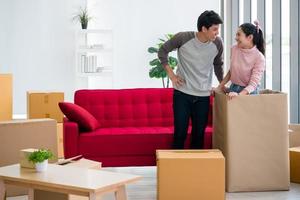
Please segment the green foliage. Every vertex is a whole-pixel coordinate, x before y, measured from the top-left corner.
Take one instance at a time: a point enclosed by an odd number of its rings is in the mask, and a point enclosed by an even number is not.
[[[40,149],[36,151],[35,151],[29,155],[28,160],[34,163],[40,163],[44,161],[45,160],[50,159],[54,157],[53,153],[50,150]]]
[[[165,35],[166,39],[159,38],[159,43],[155,46],[157,47],[149,47],[148,50],[149,53],[157,55],[156,56],[156,58],[150,61],[149,64],[152,68],[149,71],[149,77],[152,78],[157,78],[162,79],[163,87],[169,87],[169,79],[165,70],[160,61],[157,57],[158,49],[168,40],[170,39],[175,35],[171,34],[167,34]],[[177,58],[170,56],[169,55],[168,62],[169,66],[174,70],[178,63],[178,62]],[[167,83],[165,83],[165,78],[167,78]]]
[[[73,20],[77,20],[81,23],[83,30],[85,26],[86,29],[88,23],[92,18],[89,14],[87,9],[86,7],[84,8],[80,7],[78,14],[76,14],[73,18]]]

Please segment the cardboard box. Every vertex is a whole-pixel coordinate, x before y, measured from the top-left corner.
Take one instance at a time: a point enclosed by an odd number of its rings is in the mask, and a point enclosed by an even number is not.
[[[34,169],[35,167],[34,163],[29,161],[28,159],[30,154],[33,153],[33,152],[39,150],[37,149],[30,148],[28,149],[24,149],[20,150],[20,166],[26,168],[30,168]]]
[[[300,147],[294,147],[289,149],[290,161],[290,178],[291,182],[298,183],[300,183]]]
[[[64,158],[63,140],[63,123],[57,123],[57,137],[58,153],[58,158]]]
[[[300,145],[300,124],[289,124],[289,131],[288,129],[289,135],[289,145],[290,149],[292,147],[299,147]]]
[[[63,122],[63,114],[60,110],[58,103],[64,101],[64,93],[62,92],[44,92],[32,91],[28,91],[27,94],[27,111],[28,119],[45,118],[50,118],[54,119],[58,122]]]
[[[1,92],[0,99],[0,121],[12,120],[12,109],[13,108],[12,103],[13,90],[12,87],[12,75],[10,74],[0,74],[0,94]]]
[[[230,101],[225,94],[218,92],[215,94],[213,110],[213,148],[221,149],[226,159],[226,188],[228,192],[253,191],[284,190],[288,190],[290,184],[288,150],[288,136],[287,132],[288,124],[287,95],[281,92],[269,91],[263,91],[264,94],[256,95],[239,96]]]
[[[29,120],[18,120],[6,121],[0,122],[0,139],[1,143],[0,148],[0,166],[10,165],[20,162],[20,150],[28,148],[33,148],[37,149],[42,148],[50,149],[54,154],[57,158],[57,143],[56,124],[55,120],[51,119],[33,119]],[[11,186],[7,186],[7,197],[14,196],[24,195],[28,193],[27,189],[19,187]]]
[[[222,154],[219,150],[157,150],[156,154],[157,158],[157,194],[158,200],[183,200],[181,199],[196,200],[202,199],[211,200],[225,200],[225,160]]]

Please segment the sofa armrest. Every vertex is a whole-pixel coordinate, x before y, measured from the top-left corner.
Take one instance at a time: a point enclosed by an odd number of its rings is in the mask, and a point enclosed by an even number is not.
[[[75,122],[70,121],[66,119],[65,118],[63,124],[63,128],[64,142],[63,140],[64,148],[64,157],[67,158],[73,157],[78,155],[78,147],[79,131],[78,124]]]

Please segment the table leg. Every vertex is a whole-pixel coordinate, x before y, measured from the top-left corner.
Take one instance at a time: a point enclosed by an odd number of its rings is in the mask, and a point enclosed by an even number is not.
[[[34,189],[30,188],[28,190],[28,200],[34,200]]]
[[[94,192],[90,192],[89,196],[89,200],[96,200],[96,194]]]
[[[115,196],[116,200],[126,200],[127,198],[126,192],[125,185],[121,186],[120,186],[115,193]]]
[[[6,194],[5,185],[3,180],[0,180],[0,200],[5,200],[6,199],[6,195],[4,194]]]

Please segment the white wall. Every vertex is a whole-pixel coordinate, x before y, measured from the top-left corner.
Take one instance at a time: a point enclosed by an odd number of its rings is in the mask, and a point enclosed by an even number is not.
[[[148,54],[147,48],[157,43],[159,37],[163,37],[167,33],[175,33],[181,31],[197,31],[197,20],[199,15],[205,10],[214,10],[219,13],[219,0],[186,0],[182,1],[166,0],[124,0],[120,1],[116,0],[88,0],[88,6],[91,10],[92,14],[95,18],[91,24],[90,28],[104,28],[113,29],[114,35],[114,64],[113,83],[112,87],[117,88],[148,87],[162,87],[161,80],[157,79],[149,79],[148,72],[150,68],[149,61],[154,58],[154,54]],[[101,77],[98,81],[101,82]]]
[[[146,87],[162,87],[161,80],[148,78],[148,72],[150,68],[148,62],[155,57],[147,52],[147,48],[157,43],[159,38],[168,33],[175,33],[179,31],[185,31],[196,30],[196,24],[199,14],[206,10],[212,9],[219,12],[219,0],[187,0],[183,1],[165,0],[124,0],[120,1],[114,0],[88,0],[94,19],[88,28],[104,28],[113,29],[114,36],[114,70],[111,84],[110,77],[94,77],[87,81],[75,77],[75,33],[80,25],[74,23],[71,19],[79,6],[84,6],[87,0],[0,0],[0,73],[13,73],[14,81],[14,98],[13,106],[15,114],[26,114],[26,90],[56,90],[65,92],[65,99],[70,102],[79,81],[82,86],[88,83],[90,87],[117,88]]]
[[[26,91],[31,90],[52,90],[65,92],[65,100],[72,100],[75,82],[74,77],[74,48],[75,26],[80,26],[72,21],[72,17],[77,10],[81,5],[85,5],[86,0],[0,0],[0,73],[13,73],[13,109],[15,114],[22,114],[26,113]]]

